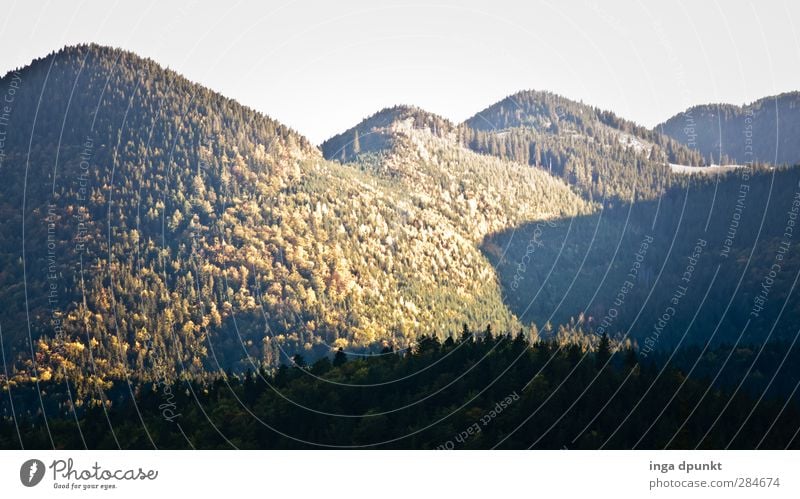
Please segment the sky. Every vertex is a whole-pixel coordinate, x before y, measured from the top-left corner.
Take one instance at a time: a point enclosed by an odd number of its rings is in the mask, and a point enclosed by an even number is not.
[[[459,122],[508,95],[524,89],[548,90],[608,110],[650,127],[695,104],[723,102],[741,104],[785,91],[800,90],[800,4],[797,0],[616,2],[589,0],[564,1],[440,0],[431,2],[359,0],[237,2],[159,1],[0,1],[0,75],[67,45],[89,42],[120,47],[151,58],[193,80],[281,121],[318,143],[387,106],[409,103]]]

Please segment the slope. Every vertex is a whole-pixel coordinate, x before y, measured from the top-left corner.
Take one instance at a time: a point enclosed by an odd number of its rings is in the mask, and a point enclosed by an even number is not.
[[[545,169],[575,185],[589,198],[611,203],[655,198],[672,184],[668,163],[702,165],[702,157],[671,138],[655,133],[611,113],[588,106],[548,92],[524,91],[508,97],[478,113],[461,125],[462,141],[473,150],[509,159]]]
[[[711,104],[692,107],[660,124],[655,129],[687,145],[700,153],[710,161],[725,164],[767,163],[777,165],[792,165],[800,163],[800,145],[796,139],[800,134],[800,92],[789,92],[782,94],[763,98],[747,105]]]
[[[473,327],[519,328],[519,323],[503,302],[498,278],[477,246],[484,234],[538,218],[562,218],[593,209],[562,183],[541,172],[469,152],[443,136],[451,129],[435,123],[436,133],[397,132],[391,152],[371,152],[366,138],[361,169],[328,161],[304,137],[278,123],[133,54],[90,44],[63,49],[1,79],[0,86],[15,93],[4,142],[0,204],[3,242],[0,246],[0,325],[10,382],[69,380],[81,391],[107,387],[119,379],[153,380],[200,379],[224,369],[240,370],[274,366],[298,353],[315,357],[341,347],[357,353],[387,347],[404,348],[421,335],[456,333],[465,321]]]

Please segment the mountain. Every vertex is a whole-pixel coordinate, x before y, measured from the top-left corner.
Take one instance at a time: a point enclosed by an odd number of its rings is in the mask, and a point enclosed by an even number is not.
[[[792,340],[800,327],[800,302],[794,290],[800,266],[793,229],[800,210],[800,168],[754,170],[742,169],[716,177],[691,176],[656,200],[641,201],[574,218],[557,227],[543,227],[533,222],[488,236],[481,246],[495,267],[510,308],[524,323],[534,321],[541,325],[544,319],[563,325],[574,323],[580,328],[632,340],[644,353],[658,348],[668,352],[689,345],[757,345],[777,339]],[[537,262],[521,273],[518,265],[526,255]],[[520,242],[535,237],[543,243],[532,250]]]
[[[787,249],[794,243],[792,227],[797,216],[800,173],[797,168],[770,168],[759,165],[724,170],[700,166],[686,169],[720,174],[716,175],[680,173],[668,163],[703,164],[702,156],[677,142],[614,115],[548,92],[526,91],[510,96],[475,115],[462,125],[465,144],[473,149],[546,169],[560,176],[576,186],[587,199],[602,202],[603,209],[549,226],[534,222],[490,234],[480,246],[496,269],[508,305],[523,323],[557,324],[542,336],[568,336],[581,329],[632,341],[642,349],[661,348],[669,351],[688,345],[757,344],[778,338],[791,339],[800,325],[800,302],[792,293],[794,278],[800,270],[800,259]],[[780,271],[771,273],[768,267],[777,260]],[[771,305],[762,309],[765,294],[770,296]],[[669,321],[660,320],[666,309],[671,311]],[[704,300],[707,294],[725,299]],[[521,270],[523,261],[536,261]],[[702,264],[686,265],[702,257]],[[540,242],[533,248],[527,242],[532,240]],[[674,306],[673,300],[687,305]]]
[[[541,170],[471,151],[461,143],[458,129],[445,119],[416,108],[396,107],[382,110],[354,127],[322,144],[322,151],[330,160],[341,155],[341,150],[351,151],[355,135],[359,136],[360,152],[347,155],[348,164],[391,183],[394,189],[400,189],[404,198],[415,200],[429,212],[436,212],[453,225],[452,230],[476,242],[489,233],[512,227],[523,221],[555,219],[594,211],[597,207],[582,199],[564,182]]]
[[[749,168],[714,177],[672,174],[668,162],[702,163],[702,157],[676,141],[603,111],[546,92],[520,92],[458,124],[410,105],[384,109],[316,147],[296,131],[133,54],[90,44],[58,51],[2,78],[0,86],[13,100],[3,122],[0,269],[0,324],[9,380],[16,382],[70,379],[82,393],[120,379],[202,379],[228,369],[238,372],[276,367],[299,354],[318,359],[340,348],[359,355],[386,349],[412,348],[422,336],[445,339],[467,326],[473,330],[522,331],[532,340],[540,334],[593,349],[599,340],[599,324],[616,299],[630,261],[637,261],[645,235],[659,241],[640,266],[642,282],[615,311],[620,318],[602,329],[616,342],[638,344],[649,339],[648,321],[656,320],[699,237],[716,246],[714,264],[697,273],[697,282],[734,297],[736,314],[716,306],[696,322],[687,343],[702,341],[723,324],[715,342],[733,338],[760,285],[763,268],[783,243],[785,212],[792,209],[795,170]],[[797,259],[787,254],[771,296],[786,297],[790,312],[797,308],[788,281]],[[755,342],[784,335],[789,329],[767,332],[778,311],[772,307],[742,337]],[[753,192],[744,211],[739,187],[744,181]],[[728,238],[734,220],[743,230]],[[712,284],[709,268],[721,271]],[[684,325],[687,310],[674,321]]]
[[[508,97],[476,114],[462,124],[464,143],[473,150],[545,169],[576,186],[590,199],[616,203],[657,197],[672,185],[672,175],[668,163],[703,165],[703,157],[670,138],[648,130],[607,111],[603,111],[549,92],[523,91]]]
[[[270,119],[132,54],[94,45],[84,45],[61,50],[1,79],[0,88],[16,88],[4,146],[3,183],[0,209],[3,213],[0,289],[3,338],[13,377],[40,379],[60,377],[102,384],[104,379],[129,375],[174,377],[176,370],[200,375],[213,357],[211,346],[224,322],[231,336],[233,314],[258,311],[253,276],[291,270],[278,221],[281,199],[298,200],[291,187],[298,179],[319,176],[313,166],[322,156],[304,137]],[[243,344],[254,344],[251,330],[243,332]]]
[[[537,167],[561,178],[573,185],[590,201],[617,203],[640,199],[651,199],[663,193],[673,182],[669,163],[704,165],[703,157],[675,140],[618,117],[610,112],[597,109],[548,92],[524,91],[508,97],[476,114],[462,124],[456,125],[443,118],[411,106],[398,106],[382,110],[348,130],[324,142],[321,147],[326,158],[346,162],[352,160],[354,149],[366,152],[389,148],[392,137],[390,125],[396,122],[410,123],[413,129],[426,129],[439,138],[448,137],[466,148],[482,154],[496,156],[516,163]]]
[[[299,353],[315,358],[340,347],[356,352],[409,347],[418,336],[460,332],[463,324],[517,331],[523,326],[504,303],[500,283],[479,245],[486,235],[534,220],[567,218],[596,209],[563,182],[540,170],[475,153],[459,145],[447,121],[408,107],[380,113],[361,125],[363,148],[328,146],[359,158],[359,165],[329,161],[299,133],[134,54],[95,45],[67,47],[1,79],[0,88],[13,89],[15,98],[3,147],[2,230],[0,289],[0,319],[9,378],[15,382],[70,379],[82,393],[120,379],[202,378],[224,369],[243,370],[279,365]],[[382,132],[392,145],[383,147]]]
[[[800,143],[796,140],[800,133],[800,92],[789,92],[778,95],[763,98],[747,105],[739,106],[728,104],[711,104],[692,107],[657,126],[656,130],[673,138],[699,152],[711,163],[728,164],[764,163],[778,165],[794,165],[800,163]]]
[[[449,229],[476,241],[500,282],[503,302],[524,325],[555,323],[541,334],[582,342],[579,332],[607,333],[620,340],[667,349],[688,344],[760,343],[770,338],[790,338],[800,316],[800,304],[791,295],[792,277],[800,268],[800,260],[790,254],[782,255],[782,271],[772,277],[772,297],[780,296],[785,309],[798,312],[779,316],[780,308],[770,307],[751,320],[751,326],[743,330],[761,282],[764,262],[774,261],[777,249],[785,242],[786,213],[791,213],[800,172],[794,169],[747,169],[717,176],[672,174],[666,152],[657,143],[671,144],[666,138],[645,142],[653,133],[613,116],[547,93],[526,93],[515,96],[512,111],[506,99],[459,126],[417,108],[399,107],[384,109],[321,145],[327,158],[343,157],[346,166],[381,177],[406,191],[406,196],[426,195],[427,209],[435,209],[448,219]],[[575,194],[592,200],[592,187],[579,184],[570,196],[546,169],[508,159],[498,162],[494,154],[475,154],[470,147],[488,123],[496,124],[504,141],[515,130],[529,137],[546,137],[557,147],[566,147],[589,168],[595,150],[598,160],[614,167],[593,174],[620,193],[640,188],[641,179],[650,179],[649,189],[640,189],[656,198],[632,196],[636,202],[596,202],[570,212],[566,207],[580,207]],[[704,264],[693,268],[684,301],[695,305],[676,308],[667,332],[655,326],[684,278],[688,259],[702,255]],[[476,208],[452,202],[457,194],[451,187],[460,183],[471,187],[486,200]],[[519,192],[519,171],[538,179],[532,185],[551,185],[541,193]],[[617,146],[620,162],[615,164],[609,141],[620,139],[625,134],[627,147]],[[731,300],[702,301],[704,292],[727,297]],[[567,215],[559,217],[544,207],[557,207]],[[646,159],[646,153],[663,155],[659,162]],[[703,303],[702,314],[694,318],[696,304]],[[558,108],[562,117],[547,117]],[[532,198],[542,203],[542,208],[532,205]],[[559,132],[549,130],[557,120]],[[770,328],[780,318],[781,328]],[[749,209],[739,209],[745,201]]]
[[[400,105],[382,110],[365,119],[355,126],[323,142],[321,149],[326,158],[343,162],[348,162],[361,152],[377,152],[391,147],[393,138],[392,129],[393,125],[401,123],[407,123],[413,128],[427,130],[435,136],[443,137],[455,130],[455,126],[449,120],[413,106]]]
[[[4,369],[0,375],[0,447],[169,447],[373,445],[386,434],[401,435],[387,446],[437,447],[509,398],[508,411],[468,446],[562,446],[566,437],[578,446],[783,446],[796,429],[797,404],[785,398],[796,389],[796,341],[800,323],[800,303],[794,290],[800,268],[794,227],[800,214],[800,169],[759,165],[703,169],[712,159],[679,141],[604,111],[546,92],[518,92],[459,124],[411,105],[383,109],[317,147],[296,131],[127,51],[83,44],[57,51],[0,79],[6,105],[0,111],[0,348]],[[174,424],[163,408],[180,402],[183,427]],[[255,414],[285,434],[251,425]],[[754,150],[765,146],[754,126]]]

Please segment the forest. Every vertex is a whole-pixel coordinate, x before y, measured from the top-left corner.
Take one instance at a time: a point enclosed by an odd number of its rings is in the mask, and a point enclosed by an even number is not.
[[[375,169],[328,161],[298,133],[133,54],[92,45],[67,48],[25,67],[13,114],[15,122],[7,141],[6,182],[0,202],[4,239],[0,280],[1,322],[10,382],[71,379],[82,393],[119,377],[151,378],[154,372],[199,379],[228,368],[241,371],[253,364],[275,367],[298,352],[313,358],[340,347],[355,351],[407,347],[419,335],[460,328],[461,322],[495,324],[497,328],[516,329],[522,325],[505,306],[491,266],[477,245],[484,236],[529,220],[568,217],[595,209],[564,183],[540,170],[469,151],[448,140],[413,129],[396,132],[393,151],[374,158]],[[44,108],[33,124],[39,88]],[[63,99],[76,84],[83,90],[70,101]],[[28,130],[32,130],[34,148],[27,159]]]
[[[763,98],[744,106],[725,104],[709,104],[691,107],[656,126],[655,130],[675,139],[714,163],[723,164],[747,164],[755,162],[792,166],[800,163],[800,145],[796,139],[800,134],[800,92],[795,91]]]
[[[707,352],[700,369],[690,376],[686,365],[698,352],[681,351],[677,362],[664,364],[663,359],[644,359],[630,348],[615,348],[604,338],[594,351],[547,341],[528,342],[523,335],[497,334],[490,329],[474,332],[465,327],[461,334],[448,337],[444,342],[425,336],[413,350],[382,352],[366,356],[348,355],[341,351],[308,364],[300,354],[272,373],[263,370],[227,375],[207,384],[190,381],[154,383],[132,389],[124,381],[108,392],[106,402],[72,410],[67,385],[47,384],[43,410],[49,414],[47,426],[37,411],[0,424],[0,448],[134,449],[327,448],[500,449],[659,449],[663,448],[798,449],[800,406],[786,397],[798,387],[798,346],[775,343],[750,377],[741,380],[741,366],[752,366],[755,349],[724,347]],[[728,368],[721,368],[724,357],[733,359]]]
[[[2,447],[277,447],[359,445],[438,448],[505,403],[463,447],[738,447],[796,445],[795,345],[800,314],[794,286],[800,273],[794,228],[800,208],[800,173],[761,154],[724,173],[702,169],[725,159],[740,160],[733,148],[713,149],[705,138],[687,142],[672,125],[650,130],[609,112],[544,91],[518,91],[459,124],[411,105],[380,110],[317,147],[298,132],[133,53],[96,45],[78,45],[57,51],[1,78],[0,88],[13,91],[13,103],[0,116],[4,133],[0,147],[0,323]],[[772,118],[767,101],[753,108],[764,124]],[[675,166],[698,166],[697,173],[681,173]],[[376,441],[381,434],[395,434],[396,442]]]
[[[651,335],[659,318],[670,305],[674,293],[682,288],[684,295],[658,342],[668,350],[681,345],[729,342],[761,343],[773,339],[793,339],[800,325],[800,303],[793,289],[800,271],[795,230],[800,201],[800,174],[796,168],[739,171],[716,177],[685,178],[656,201],[636,202],[543,226],[534,222],[488,236],[481,246],[497,269],[508,305],[522,321],[565,323],[572,318],[585,322],[588,329],[597,330],[609,313],[615,315],[606,328],[640,342]],[[696,256],[698,240],[704,241],[701,253]],[[529,261],[521,273],[520,262]],[[540,241],[531,248],[530,240]],[[690,276],[684,275],[691,263]]]

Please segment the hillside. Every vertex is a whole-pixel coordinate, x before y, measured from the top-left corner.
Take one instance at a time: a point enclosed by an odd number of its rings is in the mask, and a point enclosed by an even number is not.
[[[481,246],[495,265],[510,307],[523,322],[549,320],[556,324],[575,322],[585,329],[635,341],[642,351],[661,349],[671,351],[686,345],[759,344],[778,339],[793,340],[800,325],[800,305],[794,284],[800,269],[794,226],[800,210],[800,169],[754,170],[744,168],[714,176],[685,177],[683,185],[671,188],[657,201],[643,201],[572,219],[556,227],[542,229],[533,222],[488,236]],[[535,250],[536,263],[520,274],[517,262],[531,250],[521,243],[538,232],[543,244]]]
[[[130,53],[97,46],[78,46],[62,50],[5,77],[2,86],[18,75],[22,83],[16,94],[8,133],[0,209],[3,213],[0,290],[4,344],[11,377],[42,379],[65,376],[92,384],[110,377],[198,375],[207,368],[212,346],[237,312],[256,314],[255,274],[288,272],[280,229],[265,222],[281,215],[269,211],[322,157],[305,138],[270,119]],[[244,341],[251,345],[258,336],[247,331]],[[275,316],[287,315],[272,308]]]
[[[416,107],[400,106],[380,111],[316,148],[299,133],[134,54],[93,45],[66,48],[2,78],[0,86],[15,92],[2,151],[0,274],[0,324],[7,369],[1,376],[16,383],[70,380],[81,393],[112,386],[114,380],[203,380],[225,370],[272,369],[299,354],[315,360],[341,348],[355,355],[413,347],[422,336],[450,337],[466,326],[539,335],[594,348],[603,330],[616,341],[655,349],[687,344],[788,339],[799,310],[790,287],[798,261],[788,249],[780,253],[783,264],[761,316],[742,327],[771,265],[782,246],[798,180],[795,169],[740,169],[714,176],[671,175],[668,161],[703,162],[697,153],[613,115],[548,93],[524,92],[497,103],[460,126]],[[708,263],[696,271],[689,300],[700,300],[705,290],[733,299],[708,303],[696,321],[690,306],[676,313],[671,330],[653,342],[651,325],[670,299],[698,237],[708,241]],[[631,263],[641,256],[636,285],[625,290],[626,302],[613,307]],[[645,236],[658,242],[640,256]],[[616,319],[599,327],[612,307]],[[773,303],[786,303],[786,315]]]
[[[789,92],[782,94],[763,98],[747,105],[713,104],[694,106],[658,125],[655,129],[689,146],[700,153],[712,163],[728,164],[765,163],[777,165],[794,165],[800,163],[800,144],[797,139],[800,135],[800,92]]]
[[[403,121],[405,109],[381,123],[397,128],[391,149],[374,152],[366,132],[358,168],[328,161],[304,137],[270,119],[130,53],[92,45],[66,48],[2,78],[2,88],[20,80],[6,141],[0,209],[4,239],[0,248],[0,321],[9,376],[15,382],[69,379],[81,390],[110,386],[113,379],[198,379],[225,369],[241,370],[275,366],[299,352],[314,358],[341,347],[357,352],[406,347],[419,336],[460,331],[463,323],[517,331],[522,325],[504,304],[499,281],[478,246],[485,235],[528,221],[569,217],[594,210],[564,184],[543,172],[468,151],[443,136],[452,132],[444,120],[420,121],[421,130]]]
[[[549,220],[593,212],[596,207],[583,200],[564,182],[539,169],[534,169],[514,162],[476,153],[464,147],[460,141],[459,130],[444,119],[415,108],[390,108],[377,113],[353,128],[323,143],[322,150],[331,159],[340,155],[341,146],[358,132],[361,152],[347,158],[350,165],[384,180],[429,212],[438,212],[452,224],[452,230],[478,242],[486,234],[505,228],[510,228],[524,221]],[[373,141],[362,140],[362,137],[381,137]]]
[[[413,106],[404,106],[400,105],[381,110],[347,130],[327,140],[320,146],[325,157],[332,160],[338,160],[344,163],[353,160],[359,153],[370,152],[376,152],[391,148],[393,139],[392,126],[397,123],[406,123],[413,128],[421,130],[426,130],[438,137],[443,137],[453,132],[456,126],[446,119]]]
[[[674,140],[618,117],[612,113],[588,106],[548,92],[524,91],[508,97],[478,113],[461,125],[463,142],[473,150],[541,168],[561,177],[578,188],[590,199],[616,203],[655,198],[672,184],[672,176],[667,163],[703,165],[703,158]]]

